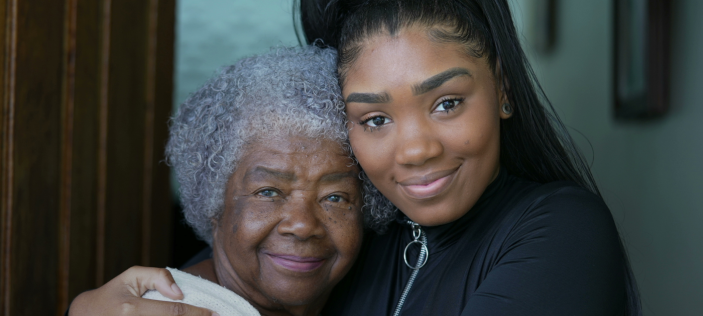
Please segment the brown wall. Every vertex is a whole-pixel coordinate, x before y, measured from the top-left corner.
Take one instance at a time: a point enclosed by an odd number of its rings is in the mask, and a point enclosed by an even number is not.
[[[4,0],[0,2],[0,100],[1,104],[0,119],[0,224],[2,228],[0,262],[0,315],[61,315],[69,300],[82,291],[98,286],[132,265],[165,266],[170,258],[171,244],[168,169],[162,162],[167,129],[166,123],[171,107],[175,0],[66,0],[60,1]]]

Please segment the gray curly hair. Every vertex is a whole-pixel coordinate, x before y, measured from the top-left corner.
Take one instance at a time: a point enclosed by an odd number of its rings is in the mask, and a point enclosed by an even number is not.
[[[169,140],[166,149],[167,162],[174,168],[180,187],[180,195],[186,220],[200,238],[210,244],[212,240],[211,220],[219,218],[224,208],[225,186],[248,146],[264,135],[299,135],[310,138],[323,138],[338,142],[347,153],[351,155],[346,126],[346,115],[336,72],[337,53],[334,49],[310,46],[293,48],[274,48],[268,53],[240,60],[235,65],[222,68],[219,73],[185,101],[171,121]],[[371,183],[362,172],[363,210],[366,226],[380,232],[395,218],[396,209]]]

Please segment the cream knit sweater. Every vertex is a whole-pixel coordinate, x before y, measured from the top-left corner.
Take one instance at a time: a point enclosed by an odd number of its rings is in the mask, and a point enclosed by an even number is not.
[[[244,299],[235,293],[217,284],[193,275],[171,268],[167,268],[171,273],[174,279],[184,294],[184,299],[179,301],[194,306],[206,308],[217,313],[222,316],[260,316],[259,312],[250,304]],[[142,297],[144,298],[163,301],[175,301],[161,295],[158,291],[152,290],[145,293]]]

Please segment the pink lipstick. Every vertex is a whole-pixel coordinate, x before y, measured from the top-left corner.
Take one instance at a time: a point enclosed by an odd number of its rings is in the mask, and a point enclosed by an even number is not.
[[[323,265],[324,259],[312,257],[302,257],[287,255],[267,254],[272,260],[276,264],[286,269],[298,272],[306,272],[311,271]]]

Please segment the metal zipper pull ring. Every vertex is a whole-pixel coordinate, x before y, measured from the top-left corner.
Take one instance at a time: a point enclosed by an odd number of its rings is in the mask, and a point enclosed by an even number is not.
[[[426,243],[421,240],[420,239],[423,233],[419,224],[413,222],[409,222],[412,226],[412,232],[414,240],[407,244],[404,250],[403,258],[405,263],[410,269],[417,270],[423,267],[427,262],[428,257],[429,253]],[[419,259],[415,266],[410,265],[407,258],[407,252],[409,247],[414,244],[420,244],[422,248],[420,253],[425,255],[418,258]]]
[[[413,270],[410,277],[394,311],[393,316],[399,316],[407,297],[421,268],[426,264],[429,253],[427,246],[427,238],[422,230],[420,225],[411,221],[406,222],[411,225],[414,240],[409,243],[405,248],[403,256],[406,265]],[[410,245],[414,244],[416,243],[421,244],[421,251],[420,251],[416,266],[411,266],[407,260],[407,251]]]

